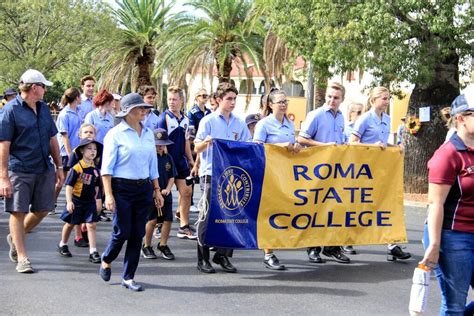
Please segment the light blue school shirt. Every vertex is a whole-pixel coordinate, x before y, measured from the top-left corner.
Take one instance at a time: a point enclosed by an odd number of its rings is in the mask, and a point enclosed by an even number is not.
[[[69,139],[70,145],[71,150],[78,146],[80,141],[79,136],[79,132],[81,124],[81,120],[77,112],[69,107],[69,104],[62,109],[58,115],[56,122],[58,132],[57,136],[60,148],[60,156],[68,156],[64,143],[64,138],[62,134],[66,132]]]
[[[214,139],[219,139],[239,141],[251,141],[252,137],[244,121],[231,113],[230,114],[228,123],[219,110],[216,111],[204,117],[201,121],[196,135],[195,142],[198,143],[205,140],[207,136],[209,136]],[[212,176],[212,144],[208,149],[206,148],[201,154],[200,176],[208,175]]]
[[[148,128],[153,131],[159,128],[159,116],[154,113],[152,109],[145,118],[143,122],[144,126]]]
[[[84,121],[85,118],[88,113],[94,110],[94,108],[92,98],[88,98],[83,94],[81,94],[81,104],[78,105],[78,113],[81,119],[81,121]]]
[[[87,114],[84,120],[84,123],[88,123],[94,125],[97,131],[96,136],[96,140],[103,144],[105,135],[107,134],[110,129],[114,127],[114,119],[112,115],[107,111],[103,116],[99,109],[95,109]]]
[[[362,115],[355,123],[354,128],[352,134],[360,138],[360,143],[372,144],[381,141],[386,147],[388,140],[391,126],[390,125],[390,118],[384,111],[382,114],[382,119],[380,119],[374,110],[370,110]]]
[[[300,136],[320,142],[325,143],[335,142],[337,144],[344,144],[344,119],[341,111],[338,109],[335,116],[327,104],[323,106],[308,113],[306,118],[301,127]]]
[[[142,131],[140,136],[133,127],[130,127],[124,119],[119,124],[110,130],[105,137],[103,150],[101,175],[110,175],[114,177],[136,180],[149,178],[151,180],[158,179],[157,157],[153,132],[142,125]]]
[[[348,142],[353,130],[355,122],[349,122],[345,125],[344,132],[344,142],[346,143]]]
[[[275,143],[295,143],[295,130],[294,125],[285,115],[283,118],[283,123],[277,120],[273,114],[271,114],[256,123],[255,130],[253,140],[255,141],[274,144]]]

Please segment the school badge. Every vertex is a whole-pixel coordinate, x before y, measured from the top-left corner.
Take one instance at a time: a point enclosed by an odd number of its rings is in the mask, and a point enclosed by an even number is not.
[[[217,195],[218,202],[223,212],[229,216],[236,216],[240,214],[242,208],[246,206],[250,199],[253,190],[251,177],[245,170],[239,167],[230,166],[230,167],[226,168],[219,178],[218,182]]]

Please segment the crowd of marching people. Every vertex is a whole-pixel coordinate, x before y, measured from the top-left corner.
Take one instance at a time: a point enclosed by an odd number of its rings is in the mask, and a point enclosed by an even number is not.
[[[197,241],[197,269],[204,273],[215,273],[212,262],[231,274],[238,270],[231,262],[232,249],[211,248],[203,242],[210,210],[202,206],[196,225],[190,223],[190,211],[197,209],[193,202],[194,184],[199,183],[204,201],[199,205],[208,205],[212,191],[212,139],[220,139],[281,145],[296,155],[305,147],[333,144],[365,144],[382,148],[397,146],[404,152],[403,142],[388,143],[392,123],[386,111],[390,103],[390,91],[384,87],[373,88],[369,94],[367,104],[351,103],[346,114],[339,110],[345,96],[345,86],[334,82],[328,84],[324,105],[308,113],[298,134],[287,114],[289,100],[285,92],[274,88],[262,97],[260,112],[248,115],[244,120],[233,114],[238,91],[231,83],[220,83],[215,93],[209,94],[205,88],[197,91],[194,104],[188,112],[184,112],[185,97],[182,89],[173,85],[167,89],[167,109],[160,113],[156,108],[155,99],[158,91],[152,86],[141,86],[138,92],[121,96],[101,88],[96,95],[96,79],[91,76],[84,76],[80,81],[81,90],[73,87],[65,91],[60,103],[60,111],[55,122],[43,100],[46,87],[52,84],[38,71],[29,69],[20,77],[19,94],[13,89],[6,89],[0,117],[0,195],[5,196],[5,210],[10,213],[9,255],[19,273],[35,272],[25,249],[25,237],[48,213],[53,214],[58,207],[61,211],[60,218],[65,224],[58,234],[57,252],[64,257],[73,257],[68,244],[72,231],[76,247],[89,247],[89,261],[99,265],[99,275],[105,282],[111,279],[112,265],[126,242],[122,279],[122,286],[139,292],[144,288],[134,280],[140,258],[174,260],[175,256],[168,245],[173,219],[178,218],[177,238]],[[457,131],[435,154],[429,164],[430,199],[433,203],[430,207],[425,241],[426,253],[423,263],[434,269],[442,285],[443,303],[446,309],[464,307],[472,274],[473,224],[472,188],[474,133],[472,96],[461,95],[453,104],[450,113]],[[352,246],[314,246],[305,250],[309,261],[316,264],[325,263],[321,254],[340,263],[351,263],[350,256],[358,251]],[[107,214],[112,214],[112,227],[110,240],[101,252],[97,247],[96,232],[97,222],[110,220]],[[286,270],[272,249],[263,249],[263,264],[267,269]],[[387,250],[387,261],[410,259],[411,254],[397,244],[389,244]],[[465,244],[471,253],[460,259],[457,253],[450,253]],[[65,189],[66,205],[57,205],[57,197]],[[172,190],[175,186],[179,202],[173,206]],[[153,235],[160,237],[157,246],[152,245]],[[465,259],[466,269],[456,268]]]

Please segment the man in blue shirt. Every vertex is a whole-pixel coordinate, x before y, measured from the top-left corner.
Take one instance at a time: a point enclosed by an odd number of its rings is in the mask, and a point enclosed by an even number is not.
[[[189,137],[191,144],[191,149],[193,153],[193,159],[197,162],[197,157],[194,152],[194,139],[197,131],[199,127],[199,124],[203,117],[211,113],[211,110],[206,107],[206,104],[209,98],[209,96],[206,89],[201,88],[198,92],[195,98],[196,103],[194,105],[191,110],[188,111],[187,116],[189,120]],[[194,184],[191,185],[192,189],[191,202],[190,212],[199,212],[196,206],[195,207],[193,202],[194,188]],[[194,167],[190,174],[194,175],[197,169]]]
[[[87,75],[82,77],[80,82],[81,84],[81,88],[83,92],[81,96],[81,103],[78,107],[78,113],[82,121],[84,121],[86,115],[90,112],[95,109],[93,102],[93,97],[96,79],[91,75]]]
[[[13,100],[6,104],[0,113],[0,195],[5,197],[5,210],[11,214],[9,223],[10,233],[6,238],[10,246],[9,256],[11,261],[17,263],[16,270],[21,273],[34,273],[33,269],[26,252],[24,240],[27,233],[37,226],[48,212],[54,209],[55,199],[54,192],[55,186],[61,186],[64,180],[62,161],[59,154],[59,148],[56,136],[57,130],[46,103],[42,101],[47,86],[53,85],[37,70],[29,69],[22,76],[20,80],[20,94]],[[56,170],[51,162],[50,155],[54,159]]]
[[[169,137],[173,144],[167,146],[168,153],[172,156],[177,170],[177,175],[175,179],[175,183],[178,190],[179,198],[177,215],[179,213],[180,226],[177,233],[178,238],[184,239],[197,240],[194,230],[189,224],[189,212],[191,201],[191,197],[192,191],[190,187],[186,185],[185,179],[190,175],[190,169],[194,164],[188,137],[189,120],[183,113],[182,108],[184,97],[183,90],[176,86],[170,86],[167,91],[168,110],[160,114],[159,118],[158,127],[167,130]]]
[[[306,118],[302,125],[298,138],[298,142],[302,145],[307,146],[317,146],[329,143],[344,144],[344,119],[342,113],[339,108],[344,99],[345,89],[341,84],[335,83],[330,83],[326,89],[325,104],[321,107],[308,113]],[[323,254],[329,257],[333,257],[337,262],[344,263],[350,263],[350,259],[342,253],[342,247],[337,246],[331,247],[324,247]],[[319,254],[322,248],[318,247],[312,247],[307,249],[309,261],[315,263],[324,263]]]
[[[235,107],[236,99],[238,93],[235,87],[229,83],[220,83],[217,89],[216,100],[219,105],[218,109],[213,113],[204,117],[201,121],[195,140],[195,149],[196,153],[200,154],[201,160],[200,170],[201,180],[200,182],[203,193],[207,200],[203,205],[210,205],[212,166],[212,138],[239,141],[251,141],[252,137],[245,122],[231,113]],[[202,272],[207,273],[214,273],[215,271],[209,261],[210,257],[209,247],[203,244],[206,231],[209,213],[209,209],[201,209],[200,220],[198,223],[198,260],[197,269]],[[238,270],[230,263],[228,257],[232,256],[232,249],[217,248],[216,253],[213,258],[213,262],[220,265],[227,272],[234,273]]]
[[[153,131],[157,129],[159,121],[159,116],[160,112],[155,108],[155,101],[157,93],[155,87],[148,85],[141,85],[138,92],[143,98],[145,103],[154,106],[152,108],[147,109],[147,114],[143,123],[146,127]]]

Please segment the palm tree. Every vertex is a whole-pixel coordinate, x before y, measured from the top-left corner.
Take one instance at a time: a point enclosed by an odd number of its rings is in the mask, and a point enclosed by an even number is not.
[[[202,15],[195,16],[182,14],[174,19],[174,26],[170,26],[168,35],[164,38],[170,39],[158,48],[158,63],[157,72],[167,70],[170,82],[181,83],[186,74],[190,74],[193,79],[198,72],[211,76],[215,68],[220,82],[229,82],[233,63],[241,64],[247,77],[251,77],[248,63],[252,63],[259,70],[263,59],[263,44],[266,32],[261,17],[261,7],[248,0],[191,0],[185,4],[193,7],[193,11],[201,11]]]
[[[151,75],[153,71],[156,54],[156,47],[167,24],[168,20],[172,18],[169,12],[174,2],[165,5],[165,0],[122,0],[117,2],[118,9],[113,9],[113,14],[116,18],[119,26],[115,37],[94,48],[94,65],[99,78],[99,85],[114,91],[120,91],[124,93],[129,89],[136,91],[137,87],[144,84],[151,85],[152,81]]]

